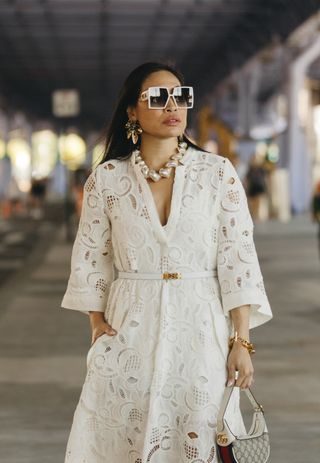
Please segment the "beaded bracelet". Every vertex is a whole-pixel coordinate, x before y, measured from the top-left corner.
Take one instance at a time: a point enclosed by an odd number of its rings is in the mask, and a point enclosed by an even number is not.
[[[254,354],[255,352],[254,344],[243,338],[239,337],[237,332],[235,332],[235,336],[229,339],[229,349],[231,349],[234,343],[239,341],[243,347],[244,347],[248,350],[249,354]]]

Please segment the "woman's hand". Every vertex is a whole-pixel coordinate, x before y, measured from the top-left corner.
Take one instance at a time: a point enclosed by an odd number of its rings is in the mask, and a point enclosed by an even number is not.
[[[251,387],[253,380],[253,375],[254,371],[249,351],[239,342],[234,342],[227,361],[228,375],[228,379],[227,386],[235,385],[244,389]],[[230,313],[233,323],[235,332],[237,332],[239,337],[241,337],[249,341],[249,327],[250,305],[245,305],[232,309]],[[236,371],[238,371],[238,376],[235,383]]]
[[[95,312],[91,311],[89,312],[90,316],[90,320],[92,335],[91,346],[93,345],[97,338],[106,333],[110,336],[113,336],[118,333],[106,322],[104,318],[104,314],[101,312]]]
[[[254,370],[252,362],[251,357],[247,349],[238,342],[234,342],[234,343],[228,357],[227,363],[228,373],[228,379],[227,386],[235,385],[243,389],[251,387],[253,380],[253,376]],[[238,377],[235,383],[235,372],[238,371]]]

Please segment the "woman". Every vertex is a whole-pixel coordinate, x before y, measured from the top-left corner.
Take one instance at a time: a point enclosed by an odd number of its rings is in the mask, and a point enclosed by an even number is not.
[[[267,172],[263,165],[263,160],[260,159],[257,154],[254,154],[251,159],[248,171],[247,172],[245,180],[245,185],[247,188],[247,192],[249,209],[251,216],[255,222],[261,221],[263,219],[262,208],[263,202],[266,201],[267,187]]]
[[[265,291],[252,237],[253,224],[248,210],[245,193],[234,168],[226,158],[202,151],[185,136],[188,110],[193,106],[193,88],[184,88],[182,75],[171,66],[155,63],[146,63],[134,70],[125,81],[109,130],[103,162],[90,174],[85,186],[81,219],[72,254],[70,280],[61,306],[89,314],[92,331],[92,344],[87,357],[87,373],[75,414],[67,447],[66,462],[71,463],[146,463],[215,462],[215,432],[217,413],[226,383],[233,384],[238,370],[236,385],[246,389],[253,383],[253,369],[249,351],[241,341],[233,342],[232,351],[228,352],[228,337],[236,330],[239,337],[249,341],[249,329],[265,322],[272,317]],[[230,408],[235,431],[244,430],[236,394],[234,406]]]

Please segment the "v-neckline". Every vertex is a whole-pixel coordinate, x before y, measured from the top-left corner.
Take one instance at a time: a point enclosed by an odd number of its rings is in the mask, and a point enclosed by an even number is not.
[[[145,181],[146,186],[148,191],[147,196],[149,196],[152,204],[152,208],[155,212],[158,221],[160,226],[162,229],[166,229],[170,223],[172,215],[173,203],[175,199],[175,195],[177,176],[177,168],[175,168],[174,173],[171,196],[169,214],[167,221],[165,225],[162,225],[160,218],[160,215],[158,211],[155,199],[155,197],[150,186],[149,182],[142,176]]]
[[[172,188],[171,200],[169,216],[165,225],[162,225],[153,194],[147,179],[143,175],[139,166],[134,163],[134,157],[132,154],[131,163],[136,173],[142,192],[144,202],[149,214],[151,222],[161,241],[167,242],[173,232],[179,216],[183,187],[183,181],[185,168],[185,164],[180,164],[175,168],[174,177]],[[188,149],[184,156],[183,161],[184,161],[188,151]]]

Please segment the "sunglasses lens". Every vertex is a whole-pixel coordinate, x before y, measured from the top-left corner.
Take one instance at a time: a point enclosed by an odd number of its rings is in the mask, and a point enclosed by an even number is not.
[[[193,107],[192,106],[193,102],[193,98],[192,89],[187,87],[184,88],[180,87],[176,87],[174,90],[174,94],[178,107],[185,108]]]
[[[159,109],[164,108],[168,99],[168,92],[166,88],[157,87],[153,87],[151,88],[150,89],[150,107]]]
[[[164,109],[168,103],[169,95],[167,87],[149,87],[149,96],[150,108],[157,109]],[[189,108],[193,107],[193,87],[175,87],[173,90],[173,94],[176,104],[180,108]]]

